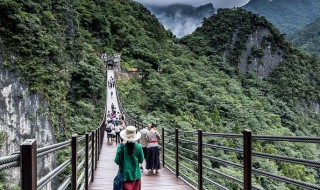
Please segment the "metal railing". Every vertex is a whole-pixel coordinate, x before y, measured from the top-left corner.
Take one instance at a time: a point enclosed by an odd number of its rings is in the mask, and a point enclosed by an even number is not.
[[[21,190],[37,190],[41,189],[45,186],[68,167],[71,165],[71,172],[61,184],[58,188],[60,190],[68,189],[71,184],[71,189],[75,190],[81,185],[84,189],[88,189],[89,185],[89,182],[94,180],[94,171],[97,167],[97,160],[98,162],[104,136],[105,117],[98,128],[84,135],[80,136],[73,134],[71,140],[41,148],[37,148],[36,139],[26,139],[20,146],[20,151],[13,155],[0,158],[0,171],[15,167],[20,167],[21,186],[20,186]],[[42,179],[37,180],[37,160],[39,157],[54,153],[60,150],[66,149],[67,148],[71,148],[71,157],[67,158],[64,162],[45,175]],[[78,176],[78,171],[82,171],[85,175],[84,178]],[[85,144],[82,147],[81,144]]]
[[[237,184],[243,189],[247,190],[256,189],[263,189],[260,187],[252,185],[252,174],[259,175],[299,187],[299,188],[316,190],[314,189],[320,189],[319,184],[313,184],[301,181],[284,176],[256,169],[252,166],[252,158],[257,157],[275,161],[279,161],[312,167],[316,169],[320,169],[320,160],[310,160],[269,154],[252,151],[252,143],[259,140],[295,142],[312,143],[320,143],[320,137],[290,137],[270,136],[252,135],[251,130],[244,130],[242,134],[203,133],[202,130],[182,132],[177,129],[173,130],[175,131],[162,129],[162,153],[161,158],[163,166],[168,168],[179,177],[183,179],[200,190],[204,189],[204,183],[212,185],[219,189],[229,189],[210,178],[208,174],[210,174],[222,177],[226,180]],[[202,151],[206,148],[228,152],[233,152],[240,155],[242,164],[236,163],[212,156],[208,155]],[[230,139],[239,139],[242,143],[242,149],[222,146],[203,142],[203,137],[214,137]],[[242,170],[243,175],[242,180],[219,171],[204,163],[204,159],[224,165],[233,167]],[[186,138],[193,136],[192,140],[182,138],[183,135]],[[193,168],[185,166],[185,163],[191,164]],[[198,177],[195,181],[195,177],[191,178],[190,174]]]

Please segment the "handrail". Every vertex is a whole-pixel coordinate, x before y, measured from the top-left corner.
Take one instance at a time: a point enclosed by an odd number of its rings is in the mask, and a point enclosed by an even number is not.
[[[187,163],[197,164],[197,162],[181,155],[184,152],[188,152],[189,156],[193,157],[193,155],[198,156],[198,159],[208,159],[209,160],[234,167],[245,171],[250,170],[247,175],[251,176],[251,171],[255,174],[262,175],[269,178],[294,185],[301,188],[310,189],[320,189],[320,186],[316,184],[311,184],[284,176],[282,176],[267,172],[253,168],[250,163],[250,167],[241,165],[227,160],[218,158],[202,153],[201,158],[194,149],[195,145],[200,143],[193,140],[188,140],[178,137],[178,142],[182,144],[180,145],[171,142],[175,140],[178,130],[174,131],[171,136],[162,137],[165,141],[162,145],[162,149],[173,157],[175,156],[176,152],[174,149],[179,148],[179,159],[181,159]],[[320,161],[288,157],[287,156],[275,155],[252,151],[251,142],[253,140],[268,140],[293,142],[316,143],[320,143],[320,138],[316,137],[285,137],[254,135],[250,139],[245,139],[244,134],[234,134],[212,133],[203,133],[202,136],[205,137],[234,138],[244,138],[243,142],[250,142],[249,147],[241,149],[222,146],[209,143],[201,143],[201,150],[202,146],[216,150],[220,150],[234,152],[237,154],[246,154],[252,159],[253,156],[276,161],[280,161],[308,166],[315,168],[320,168]],[[251,177],[248,182],[223,173],[205,165],[201,166],[208,171],[212,172],[214,174],[219,175],[240,185],[245,185],[244,190],[254,189],[259,190],[262,188],[251,185]],[[183,178],[188,176],[182,172],[184,171],[191,172],[195,176],[195,171],[189,171],[192,169],[186,167],[182,162],[180,165],[182,171],[179,171],[179,176]],[[210,177],[203,176],[202,180],[204,180],[221,189],[225,188],[220,184],[209,178]],[[163,164],[169,162],[173,164],[179,162],[179,160],[171,158],[166,155],[162,156],[168,161],[162,160]],[[174,171],[174,167],[171,164],[170,171]],[[193,132],[188,131],[187,134],[194,134],[197,132]],[[165,131],[169,131],[166,129],[162,129],[162,135]],[[252,133],[245,129],[246,133]],[[191,180],[189,177],[184,180]],[[197,189],[204,189],[202,186]],[[248,158],[243,157],[244,161]],[[248,148],[250,149],[249,154],[248,153]],[[165,147],[171,148],[169,150]],[[183,133],[184,136],[187,133]],[[251,135],[247,136],[251,137]],[[208,181],[208,179],[212,180]]]

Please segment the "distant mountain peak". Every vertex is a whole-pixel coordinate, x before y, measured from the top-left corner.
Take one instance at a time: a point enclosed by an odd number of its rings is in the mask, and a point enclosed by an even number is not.
[[[312,21],[318,17],[320,17],[320,0],[250,0],[243,8],[258,14],[264,16],[277,27],[279,28],[282,33],[291,34],[299,30],[300,30]]]

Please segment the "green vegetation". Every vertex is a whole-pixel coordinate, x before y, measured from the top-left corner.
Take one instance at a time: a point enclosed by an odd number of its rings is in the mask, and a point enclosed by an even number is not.
[[[245,44],[250,34],[251,34],[259,28],[268,29],[271,34],[264,38],[262,45],[264,47],[270,44],[273,47],[281,48],[283,49],[288,46],[282,35],[265,18],[249,12],[243,9],[236,9],[236,11],[231,11],[228,9],[219,9],[217,15],[208,18],[203,21],[203,26],[199,28],[192,34],[181,39],[181,43],[185,44],[194,52],[200,55],[211,56],[216,54],[221,55],[224,53],[228,54],[229,61],[235,65],[238,65],[240,56],[245,47]],[[253,56],[261,57],[265,51],[257,50],[252,51]]]
[[[130,62],[132,57],[141,57],[141,62],[149,59],[151,63],[160,58],[154,56],[155,51],[152,47],[156,44],[161,47],[160,42],[164,41],[169,34],[150,12],[139,4],[128,1],[107,0],[99,1],[86,1],[82,0],[66,1],[59,0],[55,1],[44,0],[44,1],[31,0],[21,1],[5,0],[0,2],[0,40],[1,44],[0,55],[4,66],[18,75],[21,82],[27,84],[32,92],[37,93],[48,106],[46,110],[40,109],[39,112],[47,114],[54,129],[56,141],[60,142],[70,138],[72,133],[82,134],[99,126],[105,106],[105,66],[97,56],[102,53],[110,53],[121,52],[124,61]],[[68,158],[69,152],[59,152],[59,164]],[[153,63],[152,67],[156,69],[157,65]]]
[[[79,131],[85,131],[97,126],[104,110],[104,98],[105,94],[104,81],[105,71],[103,63],[95,56],[96,52],[91,44],[94,44],[95,38],[88,34],[87,30],[84,26],[76,24],[80,22],[76,15],[76,11],[63,1],[44,1],[40,2],[31,0],[25,1],[17,1],[5,0],[0,3],[0,37],[2,45],[0,52],[3,59],[3,65],[8,69],[17,73],[20,77],[21,82],[28,84],[31,91],[40,95],[44,101],[48,102],[49,106],[47,110],[38,110],[49,116],[51,122],[55,129],[57,141],[62,141],[69,137],[72,132]],[[83,106],[82,102],[86,102],[92,108],[91,112],[87,113],[78,112]],[[86,86],[83,91],[76,90],[78,86]],[[81,76],[76,75],[79,70],[83,72]],[[80,117],[81,119],[75,121],[74,117]]]
[[[292,48],[275,28],[263,18],[240,9],[231,10],[223,9],[218,11],[218,14],[205,20],[202,27],[197,29],[194,33],[180,40],[181,44],[163,43],[161,48],[155,48],[154,57],[162,57],[157,65],[162,69],[160,73],[150,67],[154,62],[149,63],[139,60],[135,61],[144,72],[143,76],[118,85],[127,112],[132,116],[146,123],[155,122],[166,128],[178,128],[182,130],[194,130],[201,128],[205,131],[211,132],[240,133],[243,129],[248,128],[252,130],[254,134],[263,134],[283,136],[305,135],[310,136],[319,135],[319,113],[313,105],[320,100],[319,78],[320,74],[318,67],[320,62],[317,58],[306,55]],[[282,62],[269,77],[263,79],[251,73],[245,75],[238,72],[237,66],[238,60],[249,34],[255,31],[259,27],[268,28],[272,35],[263,40],[265,45],[270,43],[275,50],[279,49],[284,53]],[[317,172],[310,168],[262,159],[254,159],[255,168],[301,180],[311,183],[319,183]],[[292,156],[317,160],[320,152],[316,146],[306,146],[300,143],[261,143],[255,142],[254,150],[267,153]],[[267,189],[298,189],[292,186],[259,176],[255,176],[254,182]],[[206,160],[206,165],[217,169],[233,176],[241,178],[241,171]],[[206,154],[215,156],[241,164],[236,154],[228,154],[210,149],[204,149]],[[219,145],[241,147],[241,142],[220,139],[213,141]],[[231,184],[220,178],[211,176],[219,182],[230,187],[239,188],[235,184]],[[226,49],[230,52],[225,61],[222,56]],[[252,52],[257,56],[261,56],[261,50],[257,49]],[[232,47],[235,32],[238,38]]]
[[[320,6],[320,2],[317,0],[271,0],[273,1],[267,0],[252,0],[246,5],[242,7],[250,12],[251,11],[260,15],[264,16],[272,23],[283,33],[290,34],[290,35],[300,30],[312,21],[319,17],[320,17],[320,11],[319,13]]]
[[[126,110],[132,116],[144,122],[155,122],[166,128],[178,128],[182,130],[195,130],[199,128],[209,132],[241,133],[242,129],[249,128],[256,134],[285,135],[319,135],[319,112],[314,105],[319,103],[320,70],[318,58],[306,55],[292,48],[275,28],[263,18],[240,9],[229,10],[225,9],[219,10],[217,14],[205,20],[204,25],[193,34],[186,37],[180,41],[172,36],[171,32],[167,31],[147,9],[135,2],[124,0],[108,0],[94,1],[74,0],[71,5],[64,1],[37,1],[33,0],[21,1],[4,0],[0,4],[0,23],[1,55],[7,68],[19,74],[21,81],[27,83],[32,91],[38,93],[50,105],[47,110],[38,110],[49,115],[59,142],[74,132],[81,133],[98,126],[104,106],[105,94],[105,69],[103,64],[95,55],[104,52],[112,53],[121,52],[125,68],[136,67],[144,74],[140,77],[132,79],[125,83],[119,82],[119,87]],[[283,62],[268,78],[263,79],[251,73],[245,75],[238,72],[237,65],[241,51],[249,34],[259,27],[270,29],[271,36],[265,39],[263,47],[271,45],[274,50],[281,49],[284,53]],[[256,168],[312,183],[320,183],[320,176],[315,169],[256,158],[253,163]],[[299,158],[318,159],[320,154],[319,148],[298,143],[261,143],[255,142],[254,150],[267,153],[294,156]],[[298,188],[266,178],[255,176],[254,182],[267,189],[296,189]],[[243,175],[241,171],[205,160],[205,165],[239,178]],[[229,154],[211,149],[204,149],[206,154],[215,156],[241,164],[241,159],[235,154]],[[241,143],[233,140],[204,139],[219,145],[239,147]],[[213,177],[220,183],[234,189],[239,188],[235,184],[231,184],[218,177]],[[254,49],[253,56],[261,56],[261,49]],[[59,162],[67,157],[68,153],[62,153]],[[223,55],[227,49],[229,54],[225,60]],[[238,40],[232,40],[236,32]]]
[[[301,49],[316,55],[320,55],[320,18],[319,18],[314,21],[301,30],[297,32],[293,35],[290,38],[290,39],[293,43],[293,44]]]

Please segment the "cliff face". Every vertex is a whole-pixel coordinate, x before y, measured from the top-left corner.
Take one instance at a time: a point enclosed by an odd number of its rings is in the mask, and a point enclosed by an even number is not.
[[[19,151],[19,145],[25,140],[29,138],[37,138],[37,147],[43,147],[48,145],[54,143],[53,131],[47,116],[43,113],[47,108],[46,104],[42,102],[38,96],[30,93],[27,87],[19,82],[18,78],[11,72],[3,68],[2,59],[0,56],[0,130],[4,135],[4,143],[0,148],[0,155],[9,155],[14,152]],[[50,171],[55,161],[54,155],[50,155],[38,159],[38,168],[42,168],[39,170],[39,177]],[[19,168],[9,170],[7,178],[10,186],[6,188],[12,189],[13,184],[19,184],[19,180],[20,176],[19,172]],[[50,184],[46,189],[51,189]]]
[[[259,27],[254,33],[250,34],[245,44],[245,48],[242,52],[240,58],[238,66],[239,70],[243,73],[252,72],[256,73],[259,76],[264,78],[269,76],[269,75],[279,64],[282,60],[282,52],[279,48],[275,47],[270,43],[264,43],[265,39],[271,36],[271,32],[265,28]]]

